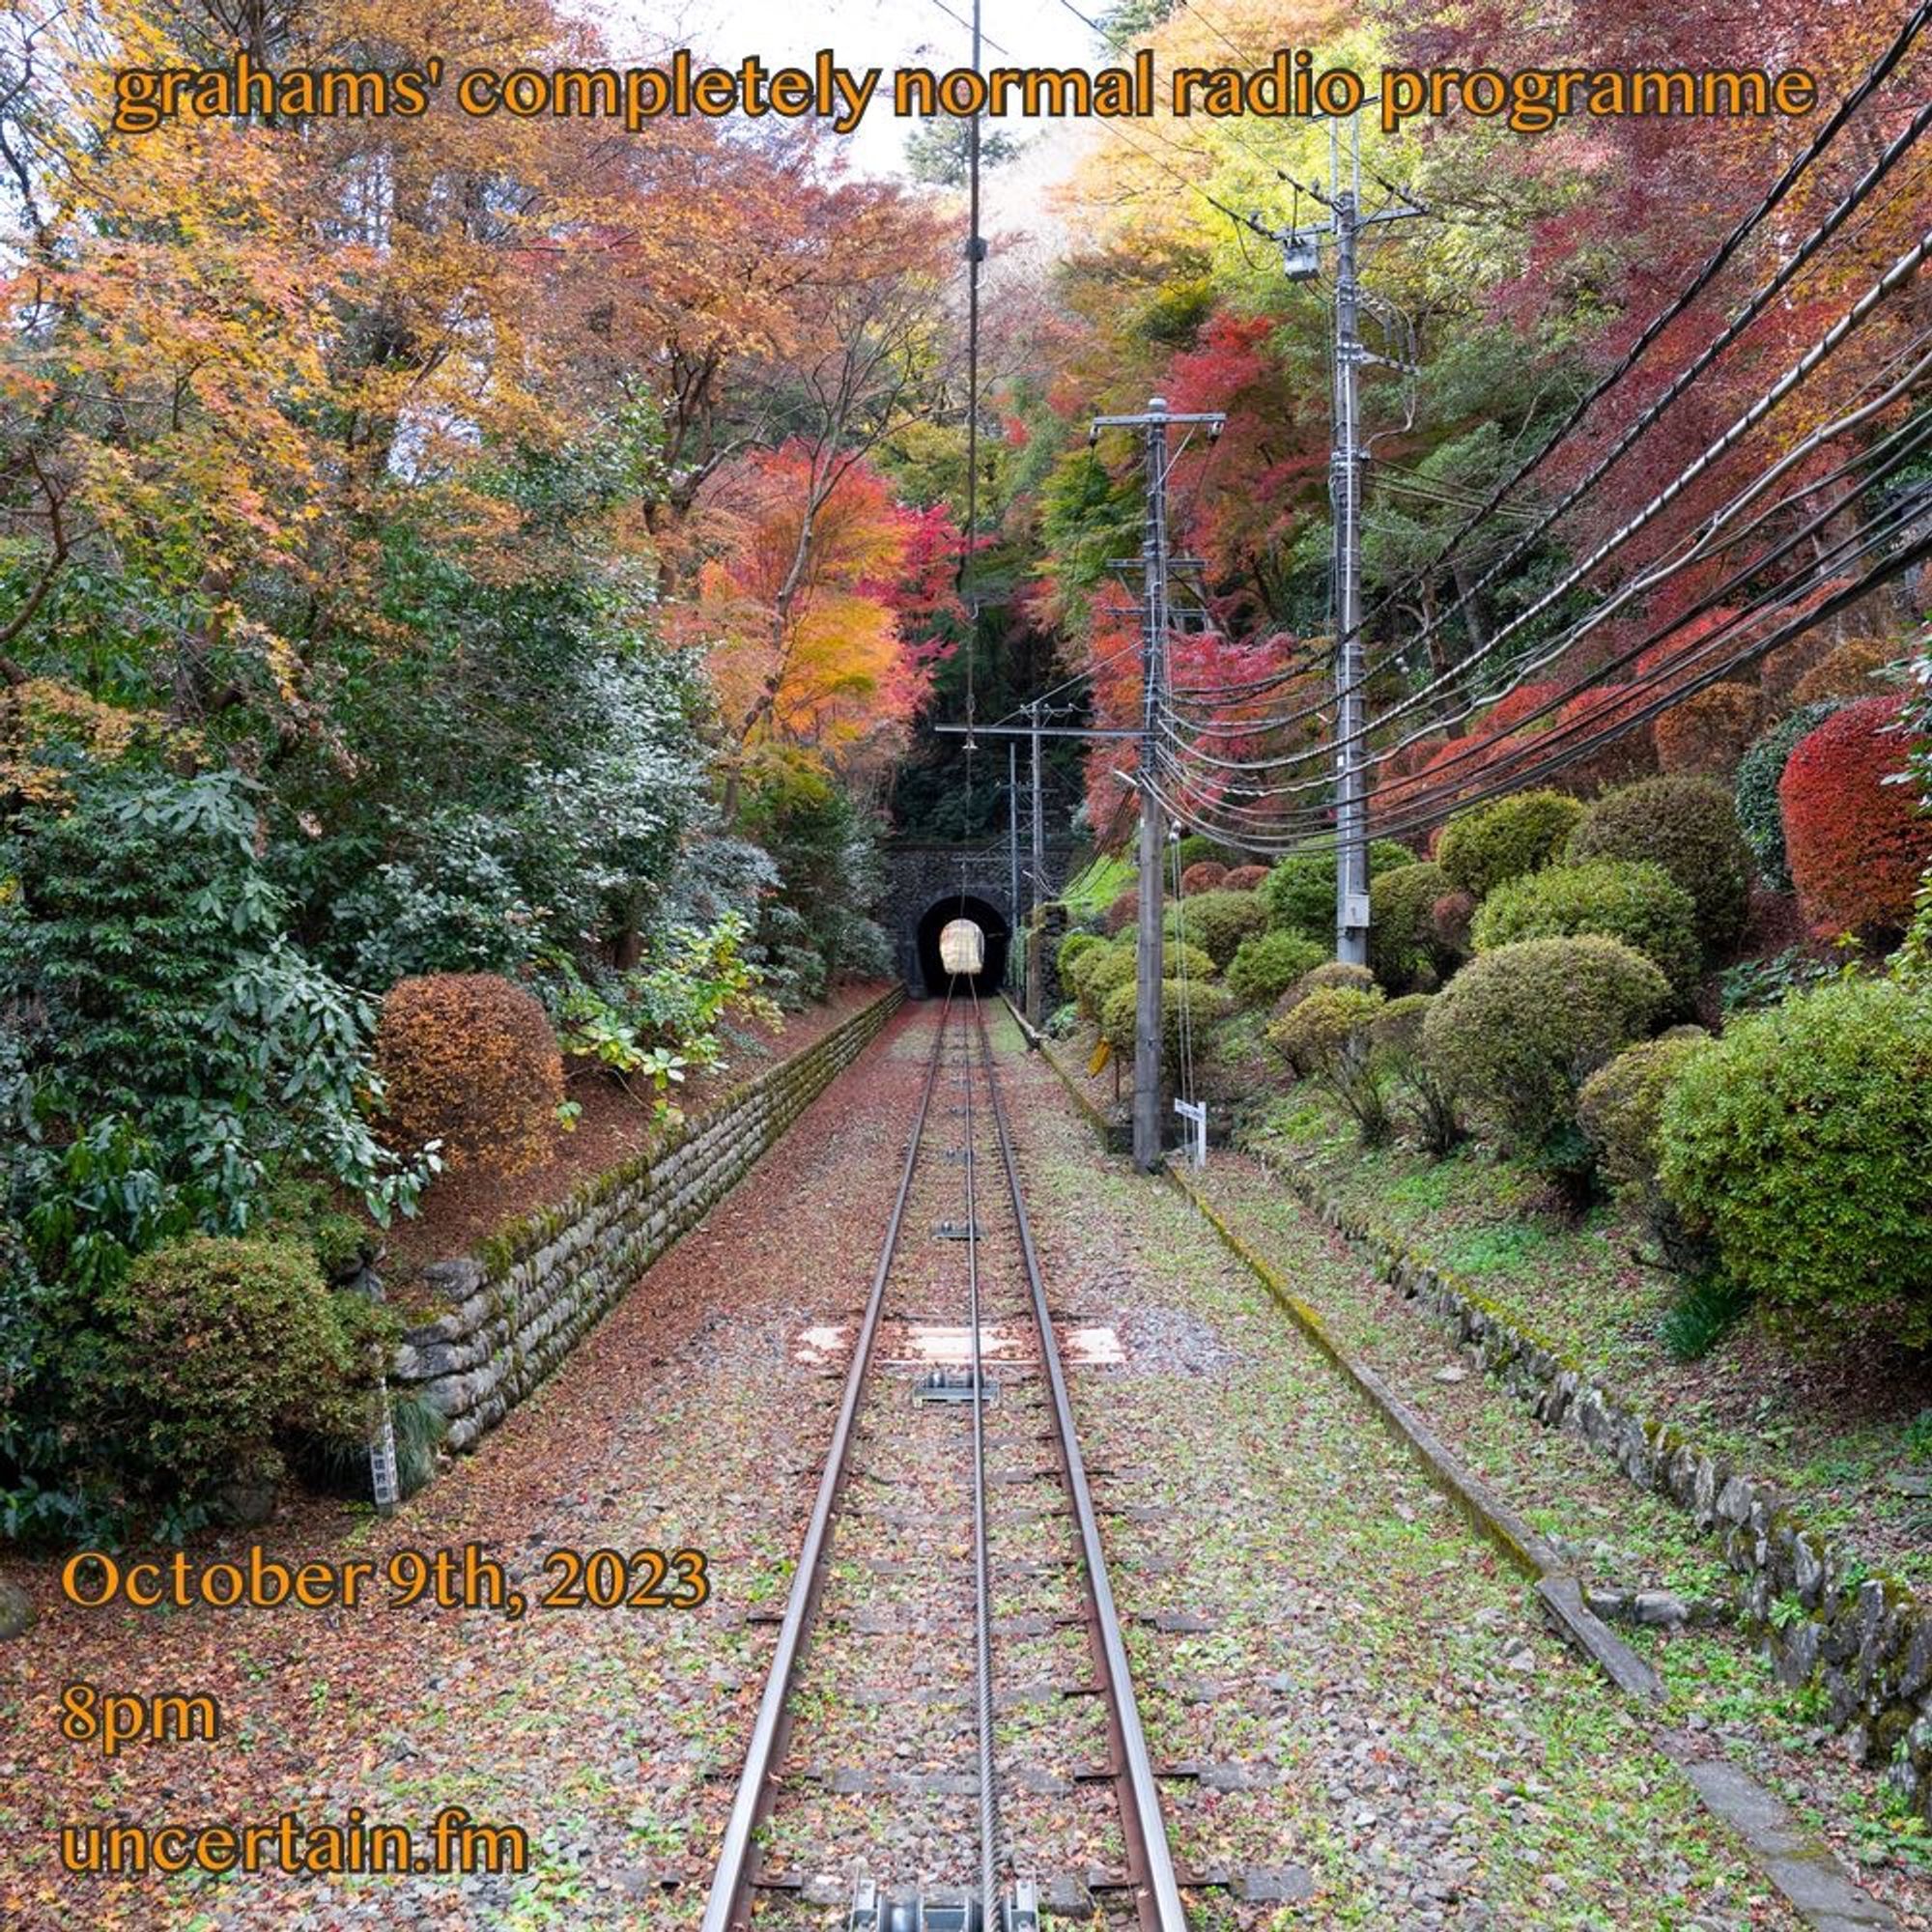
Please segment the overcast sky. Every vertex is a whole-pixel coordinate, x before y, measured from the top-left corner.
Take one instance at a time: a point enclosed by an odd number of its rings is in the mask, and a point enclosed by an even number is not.
[[[683,44],[726,66],[753,53],[769,67],[809,66],[815,51],[829,46],[845,67],[893,69],[917,65],[944,69],[970,64],[970,34],[934,0],[836,0],[814,5],[793,0],[586,0],[584,11],[607,21],[618,51],[629,52],[640,42]],[[1095,36],[1058,0],[981,0],[985,65],[1065,66],[1095,65]],[[855,165],[873,174],[897,172],[908,127],[891,113],[884,81],[859,131],[844,138]],[[970,0],[945,0],[960,20],[971,20]]]

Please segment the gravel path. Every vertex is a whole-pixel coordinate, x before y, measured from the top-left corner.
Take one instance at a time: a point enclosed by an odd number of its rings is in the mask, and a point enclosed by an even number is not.
[[[834,1330],[854,1321],[870,1280],[937,1009],[904,1011],[704,1227],[663,1260],[547,1389],[392,1524],[305,1516],[263,1538],[288,1557],[482,1540],[518,1573],[554,1545],[704,1548],[715,1596],[696,1612],[368,1613],[60,1613],[0,1656],[10,1737],[0,1747],[1,1921],[30,1927],[694,1925],[773,1640],[764,1617],[781,1607],[843,1372]],[[1178,1200],[1099,1155],[1050,1070],[1002,1029],[1002,1065],[1056,1316],[1098,1364],[1069,1371],[1155,1760],[1193,1774],[1165,1780],[1169,1828],[1183,1867],[1267,1873],[1271,1898],[1194,1893],[1195,1932],[1294,1925],[1747,1927],[1794,1923],[1596,1679],[1540,1629],[1520,1586],[1453,1515]],[[925,1494],[902,1521],[882,1495],[836,1548],[840,1614],[908,1623],[834,1654],[800,1709],[795,1765],[932,1772],[969,1752],[966,1633],[952,1633],[966,1536],[933,1548],[917,1524],[959,1490],[960,1418],[922,1414]],[[521,1878],[242,1879],[112,1888],[59,1872],[53,1829],[80,1818],[270,1819],[281,1808],[419,1824],[449,1803],[531,1833],[534,1867]],[[1035,1566],[1001,1584],[1002,1766],[1017,1775],[1004,1821],[1019,1866],[1068,1889],[1112,1861],[1110,1792],[1076,1782],[1099,1753],[1091,1710],[1057,1693],[1086,1666],[1080,1634],[1058,1627],[1065,1525],[1017,1511],[994,1531],[997,1553]],[[861,1850],[911,1875],[951,1876],[975,1811],[969,1793],[812,1792],[774,1852],[836,1891]],[[75,1676],[127,1688],[214,1690],[228,1726],[223,1740],[88,1760],[54,1732],[55,1690]],[[998,1467],[1044,1463],[1020,1369],[994,1425]],[[840,1915],[809,1891],[770,1921],[833,1925]]]

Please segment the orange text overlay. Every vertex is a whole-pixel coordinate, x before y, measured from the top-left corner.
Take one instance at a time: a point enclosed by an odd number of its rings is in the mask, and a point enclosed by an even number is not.
[[[128,1560],[105,1551],[84,1550],[70,1558],[61,1573],[62,1591],[71,1603],[88,1609],[123,1603],[140,1608],[251,1610],[357,1608],[372,1601],[397,1610],[417,1607],[494,1611],[514,1622],[532,1610],[692,1610],[708,1601],[711,1589],[706,1553],[696,1549],[556,1548],[515,1576],[479,1543],[431,1550],[404,1547],[383,1557],[288,1563],[252,1546],[239,1559],[195,1563],[183,1550],[161,1559]]]
[[[528,1864],[528,1837],[523,1828],[477,1823],[462,1806],[445,1806],[422,1833],[406,1826],[370,1822],[357,1806],[340,1823],[311,1824],[290,1811],[265,1824],[95,1824],[61,1828],[60,1852],[64,1869],[75,1874],[172,1874],[194,1870],[215,1874],[270,1870],[311,1876],[362,1873],[523,1873]]]
[[[1257,68],[1176,67],[1163,78],[1145,48],[1122,66],[1098,69],[1020,67],[895,70],[846,67],[825,48],[807,66],[772,68],[753,55],[727,66],[706,64],[680,48],[659,67],[467,69],[452,73],[440,58],[393,70],[271,70],[240,53],[228,66],[205,69],[130,69],[116,72],[115,130],[137,135],[183,118],[418,117],[445,99],[469,116],[616,121],[633,132],[662,117],[816,118],[842,135],[855,131],[876,101],[900,117],[1146,118],[1164,112],[1178,118],[1347,116],[1373,105],[1386,132],[1419,117],[1499,119],[1516,133],[1538,134],[1577,116],[1750,117],[1804,115],[1817,104],[1818,85],[1809,71],[1715,69],[1623,70],[1385,69],[1372,81],[1349,68],[1319,68],[1308,51],[1284,48]]]

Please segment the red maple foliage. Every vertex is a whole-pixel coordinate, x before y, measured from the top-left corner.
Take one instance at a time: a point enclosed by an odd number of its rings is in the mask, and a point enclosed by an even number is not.
[[[1885,781],[1904,770],[1909,739],[1897,728],[1903,706],[1895,696],[1878,696],[1851,704],[1824,722],[1794,748],[1778,788],[1788,862],[1806,920],[1821,937],[1842,932],[1882,933],[1900,930],[1911,918],[1915,890],[1932,856],[1932,818],[1922,809],[1915,786]]]

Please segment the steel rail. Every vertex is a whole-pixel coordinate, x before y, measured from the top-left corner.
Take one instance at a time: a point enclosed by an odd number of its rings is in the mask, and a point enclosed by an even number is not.
[[[811,1516],[807,1528],[755,1724],[722,1843],[701,1926],[703,1932],[749,1932],[754,1837],[769,1813],[775,1790],[774,1772],[781,1756],[789,1726],[790,1696],[807,1634],[821,1598],[827,1570],[831,1524],[844,1485],[855,1422],[868,1372],[889,1276],[896,1252],[932,1096],[943,1061],[952,1003],[950,992],[941,1017],[899,1182]]]
[[[989,1542],[987,1520],[983,1353],[982,1349],[973,1094],[973,1056],[968,1038],[960,1058],[964,1105],[964,1148],[972,1411],[974,1555],[975,1559],[979,1793],[982,1922],[987,1932],[998,1932],[997,1819],[994,1751],[994,1709]],[[980,1019],[977,983],[967,980],[975,1021]]]
[[[1129,1869],[1142,1932],[1188,1932],[1151,1762],[1140,1718],[1084,1463],[1079,1446],[1037,1254],[1024,1204],[1017,1165],[996,1077],[990,1039],[976,998],[974,1009],[994,1125],[1040,1339],[1042,1365],[1053,1402],[1056,1443],[1064,1484],[1074,1513],[1082,1548],[1090,1640],[1102,1675]]]

